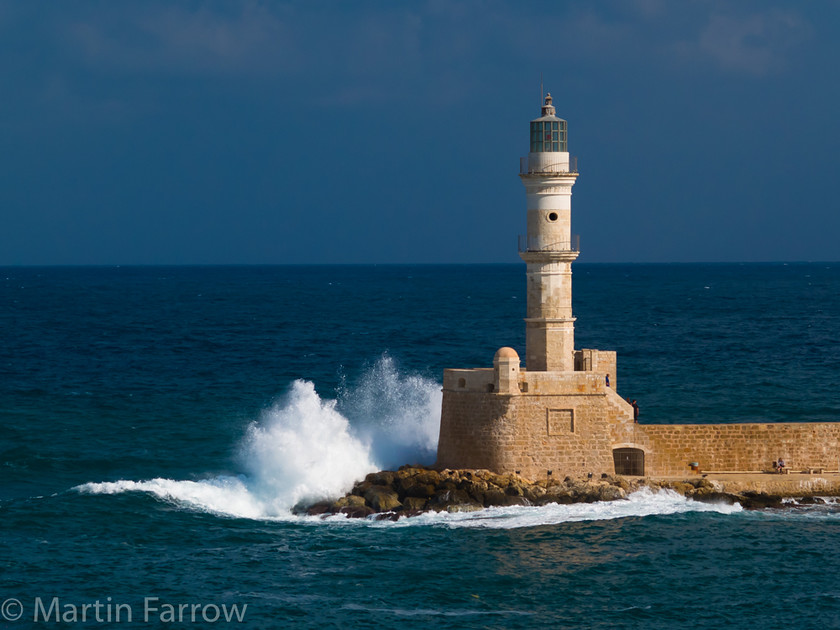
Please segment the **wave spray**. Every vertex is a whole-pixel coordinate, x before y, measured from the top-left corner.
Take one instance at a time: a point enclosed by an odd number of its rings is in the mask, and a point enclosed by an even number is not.
[[[184,481],[160,479],[83,484],[79,491],[110,494],[130,491],[148,492],[163,499],[218,513],[249,518],[287,518],[295,504],[337,497],[348,491],[355,481],[376,470],[396,467],[406,463],[433,464],[437,446],[440,417],[440,385],[423,377],[400,375],[392,358],[386,355],[380,358],[353,387],[343,386],[335,400],[322,400],[311,382],[299,380],[293,382],[288,392],[248,427],[238,453],[242,474],[235,477],[217,477],[200,481]]]

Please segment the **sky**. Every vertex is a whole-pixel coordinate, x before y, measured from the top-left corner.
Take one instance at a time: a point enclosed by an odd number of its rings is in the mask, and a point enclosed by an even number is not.
[[[572,195],[572,232],[581,236],[581,262],[840,261],[840,210],[835,190],[840,121],[840,2],[605,0],[599,2],[438,0],[406,2],[146,0],[0,0],[0,265],[517,263],[517,236],[525,231],[525,190],[518,178],[519,158],[528,153],[529,121],[540,115],[540,78],[569,127],[569,152],[577,157],[580,174]]]

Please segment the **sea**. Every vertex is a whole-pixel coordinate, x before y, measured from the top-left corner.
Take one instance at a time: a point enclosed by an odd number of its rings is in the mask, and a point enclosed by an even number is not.
[[[817,506],[791,502],[784,509],[748,511],[737,506],[697,503],[668,492],[639,492],[619,502],[488,509],[472,513],[439,513],[388,521],[294,515],[293,506],[342,494],[370,471],[435,462],[443,368],[490,366],[496,349],[511,345],[524,357],[525,278],[523,265],[413,266],[0,267],[0,628],[87,627],[403,628],[840,628],[840,506],[831,500]],[[638,400],[643,423],[840,421],[840,263],[714,264],[579,264],[573,266],[577,347],[618,351],[618,394]]]

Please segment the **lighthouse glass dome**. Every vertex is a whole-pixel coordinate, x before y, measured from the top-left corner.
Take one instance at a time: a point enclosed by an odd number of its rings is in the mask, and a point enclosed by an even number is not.
[[[567,121],[554,117],[543,117],[530,122],[530,152],[567,152]]]
[[[567,152],[567,122],[555,115],[555,108],[552,103],[553,99],[550,92],[546,94],[540,118],[530,121],[530,152]]]

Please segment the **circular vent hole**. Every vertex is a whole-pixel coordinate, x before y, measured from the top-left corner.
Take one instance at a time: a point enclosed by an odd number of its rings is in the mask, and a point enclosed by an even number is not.
[[[558,214],[556,212],[552,212],[548,214],[548,220],[552,222],[556,222],[558,218]]]

